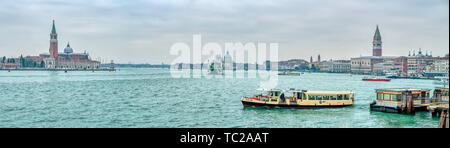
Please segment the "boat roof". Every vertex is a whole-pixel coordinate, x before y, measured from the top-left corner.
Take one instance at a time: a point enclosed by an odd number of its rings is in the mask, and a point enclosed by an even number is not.
[[[257,91],[267,91],[265,92],[272,91],[284,91],[281,89],[268,89],[262,88],[258,88]]]
[[[327,95],[340,94],[350,94],[354,92],[348,91],[308,91],[305,93],[312,94],[323,94]]]
[[[388,88],[386,89],[376,89],[376,91],[382,91],[397,92],[403,92],[410,91],[415,92],[426,91],[430,91],[430,89],[426,89],[410,88]]]
[[[259,91],[271,91],[288,92],[299,92],[301,93],[305,92],[309,94],[349,94],[353,92],[349,91],[311,91],[303,90],[289,89],[285,90],[281,89],[256,89]]]

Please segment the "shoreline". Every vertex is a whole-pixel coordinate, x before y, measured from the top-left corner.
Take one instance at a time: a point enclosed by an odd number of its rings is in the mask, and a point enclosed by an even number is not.
[[[87,70],[81,69],[45,69],[39,68],[35,68],[33,69],[0,69],[0,71],[66,71],[64,72],[71,71],[117,71],[114,69],[85,69]]]

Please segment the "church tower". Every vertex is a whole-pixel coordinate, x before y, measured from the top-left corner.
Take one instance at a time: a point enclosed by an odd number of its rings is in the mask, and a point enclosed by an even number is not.
[[[50,36],[50,47],[49,51],[50,55],[51,58],[55,58],[55,60],[57,59],[58,55],[58,44],[57,35],[55,27],[55,22],[53,19],[53,23],[52,30]]]
[[[378,26],[378,24],[376,30],[373,40],[373,56],[382,56],[382,45],[381,36]]]

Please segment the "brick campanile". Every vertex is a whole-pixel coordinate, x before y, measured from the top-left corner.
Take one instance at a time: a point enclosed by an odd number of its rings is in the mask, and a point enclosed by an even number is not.
[[[382,56],[382,45],[381,36],[378,25],[377,26],[376,30],[373,40],[373,56]]]
[[[49,51],[50,55],[51,58],[55,58],[55,60],[57,59],[58,55],[58,44],[57,35],[55,27],[55,22],[53,19],[53,23],[52,30],[50,36],[50,47]]]

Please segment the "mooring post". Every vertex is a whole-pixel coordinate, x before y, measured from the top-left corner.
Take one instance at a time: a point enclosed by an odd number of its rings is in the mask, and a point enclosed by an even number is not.
[[[442,94],[441,90],[434,90],[437,91],[436,96],[437,101],[436,99],[437,102],[442,102]]]
[[[404,98],[402,102],[402,113],[405,114],[415,114],[414,107],[414,100],[412,94],[412,92],[410,91],[405,91],[403,97]]]
[[[407,92],[403,92],[402,94],[403,100],[402,101],[401,112],[403,115],[406,111],[408,105],[407,101],[408,103],[408,93]]]
[[[406,113],[411,114],[415,114],[414,105],[414,100],[412,96],[412,92],[409,91],[408,94],[409,94],[408,97],[408,111],[407,109],[408,112]]]

